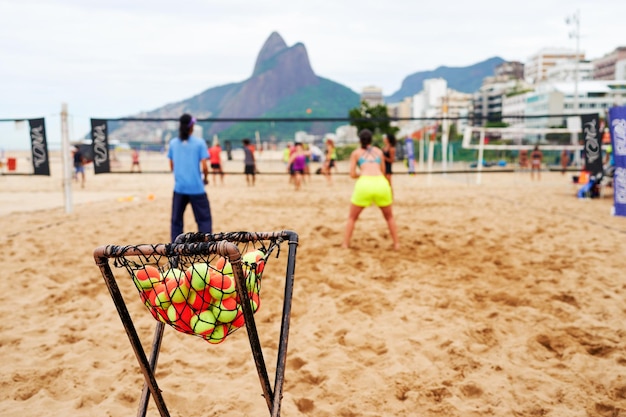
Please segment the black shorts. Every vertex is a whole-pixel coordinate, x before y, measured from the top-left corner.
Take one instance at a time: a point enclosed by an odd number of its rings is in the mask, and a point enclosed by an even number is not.
[[[254,175],[256,170],[255,169],[255,165],[245,165],[244,174],[249,174]]]
[[[211,168],[213,169],[217,169],[221,170],[221,164],[217,163],[211,163]]]
[[[328,166],[330,168],[334,168],[335,166],[335,161],[334,159],[330,159]]]

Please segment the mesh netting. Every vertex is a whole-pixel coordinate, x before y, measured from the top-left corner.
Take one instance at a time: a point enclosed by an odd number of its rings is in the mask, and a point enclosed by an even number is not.
[[[210,235],[197,233],[179,236],[175,244],[158,245],[116,246],[110,254],[115,258],[114,265],[120,268],[125,268],[136,287],[141,301],[154,318],[184,333],[197,336],[213,344],[222,343],[230,334],[245,325],[244,303],[248,302],[254,314],[261,306],[260,292],[262,279],[267,261],[275,248],[279,256],[281,236],[271,236],[265,240],[260,240],[257,235],[244,232]],[[245,290],[240,287],[239,282],[245,283]]]

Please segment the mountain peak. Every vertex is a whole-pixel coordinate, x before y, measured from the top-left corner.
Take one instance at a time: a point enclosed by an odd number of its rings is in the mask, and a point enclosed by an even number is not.
[[[272,32],[268,39],[264,43],[257,57],[253,73],[256,74],[260,72],[265,66],[264,64],[273,57],[277,54],[284,50],[288,48],[286,43],[282,37],[276,32]]]

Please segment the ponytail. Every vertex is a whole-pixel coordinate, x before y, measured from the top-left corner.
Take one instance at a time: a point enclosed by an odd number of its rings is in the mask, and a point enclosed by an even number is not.
[[[189,138],[194,125],[196,123],[196,119],[189,114],[185,113],[180,118],[179,134],[179,138],[184,141]]]

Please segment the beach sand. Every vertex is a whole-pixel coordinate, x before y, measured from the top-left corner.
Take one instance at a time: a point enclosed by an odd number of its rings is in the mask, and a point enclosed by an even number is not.
[[[342,164],[330,187],[322,176],[315,175],[296,193],[285,175],[264,175],[282,170],[281,162],[262,161],[256,187],[246,187],[243,175],[227,175],[224,185],[208,185],[215,231],[295,231],[299,237],[282,411],[282,416],[626,416],[626,254],[626,218],[611,216],[612,190],[595,200],[578,200],[569,175],[544,171],[541,181],[531,181],[528,173],[483,174],[478,186],[475,174],[394,176],[394,207],[402,248],[394,253],[381,211],[371,206],[356,223],[351,249],[340,248],[353,183]],[[88,168],[86,188],[73,183],[71,214],[67,212],[58,160],[50,177],[0,175],[1,260],[4,294],[0,308],[0,415],[5,417],[52,416],[135,416],[144,380],[123,327],[93,256],[94,248],[108,244],[167,243],[173,178],[167,173],[94,175]],[[166,327],[156,377],[172,416],[269,416],[244,328],[221,344],[213,345]],[[264,304],[255,315],[271,382],[274,376],[285,278],[286,250],[267,264],[261,296]],[[142,305],[125,269],[113,269],[144,346],[150,348],[155,322]],[[185,231],[196,231],[191,210],[187,209]],[[227,171],[242,172],[242,161],[228,161]],[[163,156],[143,158],[160,166],[168,166]],[[148,416],[159,415],[151,399]]]

